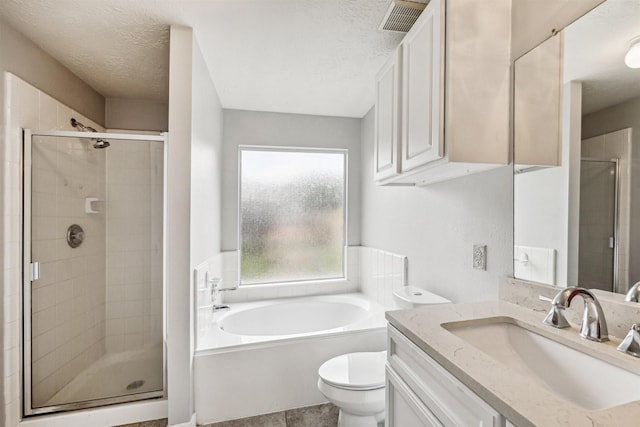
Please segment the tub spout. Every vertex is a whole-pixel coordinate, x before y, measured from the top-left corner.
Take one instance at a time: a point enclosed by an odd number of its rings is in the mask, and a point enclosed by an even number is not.
[[[212,310],[215,311],[225,310],[230,308],[230,306],[226,304],[218,304],[219,296],[221,292],[237,290],[238,286],[231,288],[220,288],[220,284],[222,283],[222,278],[209,278],[208,271],[205,275],[205,281],[207,285],[211,283],[211,290]]]

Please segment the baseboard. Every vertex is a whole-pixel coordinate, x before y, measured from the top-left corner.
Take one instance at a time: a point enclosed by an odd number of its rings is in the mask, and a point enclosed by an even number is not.
[[[197,414],[193,413],[191,418],[190,421],[184,423],[174,424],[170,424],[169,427],[196,427],[196,415]]]

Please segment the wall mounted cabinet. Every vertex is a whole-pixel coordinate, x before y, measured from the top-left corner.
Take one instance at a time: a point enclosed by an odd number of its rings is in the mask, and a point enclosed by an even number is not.
[[[397,50],[377,75],[376,83],[375,134],[374,167],[375,179],[380,180],[396,176],[399,172],[399,125],[397,119],[400,95],[399,79],[401,51]]]
[[[509,158],[510,37],[511,4],[509,0],[489,0],[481,2],[470,0],[432,0],[377,77],[376,94],[376,122],[374,179],[379,184],[415,185],[432,183],[508,164]]]
[[[515,61],[514,80],[514,162],[517,169],[535,166],[549,167],[561,165],[562,142],[562,126],[563,32],[560,32]]]

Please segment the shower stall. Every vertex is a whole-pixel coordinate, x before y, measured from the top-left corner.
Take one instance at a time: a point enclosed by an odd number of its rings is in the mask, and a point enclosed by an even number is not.
[[[581,286],[613,292],[619,292],[619,242],[620,238],[619,217],[619,164],[618,159],[607,160],[582,157],[580,171],[579,250],[578,275],[578,282]]]
[[[165,291],[164,257],[166,135],[148,135],[117,133],[101,133],[72,119],[72,125],[81,131],[24,131],[23,204],[23,338],[22,343],[24,416],[79,409],[165,396]]]

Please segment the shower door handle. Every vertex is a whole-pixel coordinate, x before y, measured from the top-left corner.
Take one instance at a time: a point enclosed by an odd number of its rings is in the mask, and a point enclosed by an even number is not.
[[[34,262],[30,264],[30,280],[33,281],[38,280],[40,277],[40,263],[38,262]]]

